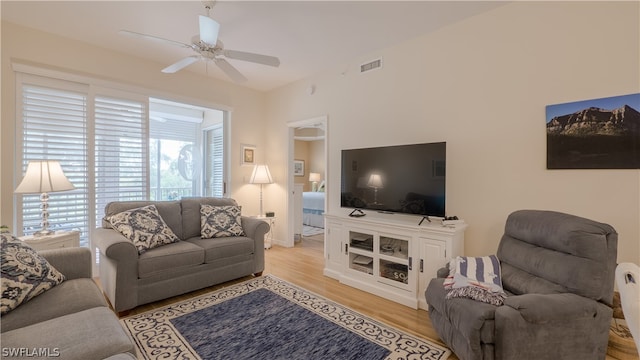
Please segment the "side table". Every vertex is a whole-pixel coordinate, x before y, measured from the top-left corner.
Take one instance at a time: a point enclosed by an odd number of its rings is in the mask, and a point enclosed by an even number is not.
[[[29,235],[18,238],[23,241],[37,251],[71,247],[80,247],[79,240],[80,236],[78,231],[65,231],[63,232],[59,232],[48,236],[36,237]]]

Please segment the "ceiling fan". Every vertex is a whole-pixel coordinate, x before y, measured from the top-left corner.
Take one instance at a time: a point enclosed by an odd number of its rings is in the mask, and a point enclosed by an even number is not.
[[[167,67],[161,70],[164,73],[174,73],[200,60],[209,61],[213,62],[228,76],[235,82],[244,82],[248,79],[225,59],[232,59],[250,62],[276,67],[280,66],[280,60],[276,57],[235,50],[225,50],[223,44],[218,38],[220,24],[208,16],[209,12],[215,4],[215,1],[201,1],[207,11],[207,16],[199,15],[199,34],[192,37],[190,44],[184,43],[150,35],[127,30],[119,30],[120,34],[133,36],[155,41],[159,41],[181,47],[191,49],[197,54],[186,57]]]

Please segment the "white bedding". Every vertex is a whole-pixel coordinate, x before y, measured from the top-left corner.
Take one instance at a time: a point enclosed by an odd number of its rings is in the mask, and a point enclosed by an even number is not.
[[[324,210],[325,192],[303,192],[303,224],[306,225],[323,228],[324,226],[324,217],[323,219]]]

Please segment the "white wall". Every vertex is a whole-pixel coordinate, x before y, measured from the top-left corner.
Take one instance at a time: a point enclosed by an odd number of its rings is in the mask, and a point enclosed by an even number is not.
[[[639,6],[638,2],[515,2],[396,46],[376,52],[269,93],[267,104],[270,124],[267,128],[268,162],[281,182],[285,183],[287,150],[280,145],[287,142],[287,122],[327,115],[329,120],[328,137],[328,212],[339,212],[340,149],[447,140],[447,213],[464,218],[470,226],[467,230],[465,252],[471,256],[495,253],[508,213],[518,209],[547,209],[571,213],[611,224],[619,233],[618,260],[640,263],[640,171],[633,170],[546,170],[545,105],[640,92]],[[384,57],[384,69],[358,75],[358,65],[378,56]],[[271,188],[267,197],[272,203],[286,196],[284,185]],[[282,238],[287,227],[280,223],[275,238]],[[274,211],[285,214],[286,203],[282,200]],[[316,94],[308,95],[304,89],[315,84]]]
[[[211,78],[203,78],[185,71],[170,75],[163,74],[159,71],[164,65],[125,55],[91,45],[8,23],[2,22],[2,70],[1,148],[0,205],[2,217],[0,224],[13,224],[14,155],[15,141],[15,75],[11,66],[12,61],[31,62],[50,68],[126,84],[128,89],[136,87],[150,89],[148,95],[178,101],[191,102],[197,105],[214,107],[218,105],[231,109],[231,149],[230,167],[233,176],[229,185],[230,195],[242,205],[244,214],[257,214],[259,210],[259,187],[247,183],[253,167],[240,166],[240,148],[242,143],[256,145],[256,162],[264,162],[264,127],[265,97],[263,93]]]

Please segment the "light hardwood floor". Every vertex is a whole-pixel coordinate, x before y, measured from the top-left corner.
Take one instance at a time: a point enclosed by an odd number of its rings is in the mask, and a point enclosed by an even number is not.
[[[311,237],[303,239],[292,248],[286,248],[275,246],[266,251],[264,275],[271,274],[292,283],[346,306],[369,317],[385,323],[419,337],[427,339],[444,346],[433,328],[427,310],[416,310],[351,287],[342,284],[335,280],[323,275],[323,242],[315,240]],[[246,277],[240,279],[165,300],[137,307],[130,312],[127,316],[133,315],[176,302],[188,299],[226,286],[252,278]],[[459,359],[453,353],[449,360]],[[607,356],[606,360],[616,360],[616,358]]]

